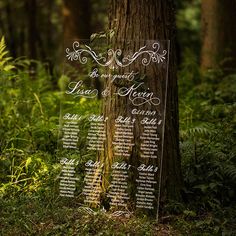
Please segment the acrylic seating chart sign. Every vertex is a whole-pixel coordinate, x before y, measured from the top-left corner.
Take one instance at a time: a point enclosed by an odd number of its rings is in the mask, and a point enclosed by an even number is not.
[[[168,78],[168,63],[169,41],[144,41],[140,42],[130,41],[115,42],[109,45],[100,40],[89,42],[73,41],[65,49],[65,62],[64,75],[60,82],[63,89],[61,103],[60,126],[58,149],[58,157],[61,167],[61,173],[59,179],[59,197],[70,199],[75,197],[81,206],[85,206],[92,210],[103,209],[114,214],[127,213],[146,214],[155,217],[158,212],[160,193],[161,168],[162,164],[164,133],[166,101]]]

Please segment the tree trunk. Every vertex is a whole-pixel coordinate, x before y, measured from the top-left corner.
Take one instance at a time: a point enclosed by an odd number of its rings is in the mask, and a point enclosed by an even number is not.
[[[182,186],[179,146],[178,99],[176,69],[175,46],[175,14],[173,6],[173,1],[159,0],[127,0],[111,0],[110,5],[110,28],[115,31],[112,43],[112,48],[117,49],[121,49],[123,55],[127,55],[129,51],[136,52],[145,44],[148,44],[149,40],[170,40],[169,79],[166,106],[166,112],[165,133],[163,154],[161,190],[162,194],[161,200],[166,202],[166,199],[181,200],[180,190]],[[109,117],[106,129],[107,137],[105,150],[107,150],[102,160],[105,164],[105,172],[107,173],[116,159],[113,149],[114,134],[116,129],[114,120],[119,116],[134,117],[130,112],[134,107],[127,97],[118,97],[108,96],[104,102],[104,115]],[[119,74],[124,74],[130,71],[139,71],[139,74],[146,74],[145,84],[155,94],[159,94],[163,99],[165,96],[165,87],[166,75],[160,72],[155,64],[149,66],[147,70],[140,62],[131,64],[127,69],[119,68]],[[135,145],[132,149],[128,162],[133,166],[137,167],[141,162],[147,165],[156,163],[156,159],[142,159],[140,155],[140,137],[144,129],[140,125],[140,120],[143,116],[135,116],[136,121],[133,131]],[[106,88],[111,91],[111,94],[116,94],[120,87],[126,86],[130,87],[130,82],[126,81],[119,82],[111,82],[111,80],[106,80]],[[139,109],[147,109],[146,104],[139,107]],[[134,179],[138,176],[130,176]],[[159,119],[158,115],[154,116]],[[143,78],[136,78],[138,80]]]
[[[84,0],[64,0],[63,14],[64,16],[64,42],[70,41],[74,39],[87,39],[90,37],[91,31],[91,19],[90,4],[90,0],[82,1]]]
[[[235,70],[236,62],[236,28],[233,19],[235,18],[236,6],[236,2],[232,0],[227,0],[223,1],[219,0],[203,0],[202,3],[202,15],[201,19],[202,29],[202,42],[201,63],[201,67],[203,70],[210,69],[218,69],[220,68],[227,71]]]
[[[10,44],[9,43],[11,53],[14,58],[16,58],[17,54],[17,51],[15,39],[16,38],[15,35],[13,23],[12,16],[12,10],[10,1],[7,1],[6,6],[6,12],[8,25],[8,29]]]
[[[36,17],[37,11],[36,12],[37,6],[36,1],[34,0],[27,0],[26,3],[26,10],[28,14],[28,51],[30,59],[36,59],[37,57],[37,34],[38,34],[36,21]]]

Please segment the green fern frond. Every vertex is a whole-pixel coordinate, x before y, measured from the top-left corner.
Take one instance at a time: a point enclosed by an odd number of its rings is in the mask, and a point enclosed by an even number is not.
[[[6,49],[6,46],[5,39],[3,36],[2,39],[0,41],[0,71],[10,72],[11,70],[15,68],[14,65],[13,65],[10,63],[12,59],[13,58],[9,57],[5,56],[9,53]]]
[[[225,175],[233,181],[236,181],[236,166],[234,165],[228,165],[224,167],[223,170]]]
[[[201,123],[199,124],[191,124],[191,126],[190,127],[186,127],[181,130],[180,133],[181,138],[198,138],[205,137],[212,134],[214,131],[209,123]]]
[[[6,46],[5,43],[5,39],[3,36],[2,39],[0,41],[0,54],[3,54],[1,53],[5,50]]]
[[[193,137],[198,136],[203,136],[207,135],[211,133],[210,129],[207,127],[199,126],[195,126],[197,127],[193,127],[188,130],[189,135]]]

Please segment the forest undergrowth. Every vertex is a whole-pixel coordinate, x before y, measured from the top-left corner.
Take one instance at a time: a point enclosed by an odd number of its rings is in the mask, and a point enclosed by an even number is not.
[[[236,235],[236,145],[236,102],[236,74],[226,74],[221,71],[212,71],[202,74],[194,57],[191,53],[187,52],[179,72],[179,104],[180,126],[180,143],[184,184],[182,192],[183,202],[168,202],[162,212],[159,224],[153,219],[131,215],[112,216],[104,210],[89,212],[86,208],[82,208],[75,199],[69,202],[58,197],[56,182],[60,172],[60,168],[57,158],[57,146],[60,105],[60,90],[69,79],[55,70],[53,74],[49,73],[47,64],[37,61],[31,61],[26,58],[18,58],[14,60],[7,56],[7,51],[3,38],[0,44],[0,151],[0,223],[1,235],[166,235]],[[88,101],[80,104],[78,113],[93,112],[94,105]],[[84,146],[84,142],[78,145]]]

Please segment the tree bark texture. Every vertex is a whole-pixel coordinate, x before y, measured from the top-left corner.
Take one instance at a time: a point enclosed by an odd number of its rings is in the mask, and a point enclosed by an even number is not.
[[[201,67],[203,70],[210,69],[216,69],[220,68],[227,71],[235,70],[236,66],[236,29],[234,20],[235,16],[236,8],[236,1],[230,0],[220,1],[222,0],[203,0],[202,3],[202,14],[201,18],[202,32],[202,40],[201,63]]]
[[[172,0],[119,0],[121,1],[110,0],[110,29],[114,30],[114,34],[112,42],[112,48],[121,49],[125,56],[129,51],[136,52],[149,40],[170,40],[169,78],[168,91],[166,106],[166,116],[162,174],[161,189],[162,195],[161,199],[164,203],[167,199],[178,200],[182,199],[180,193],[182,185],[179,145],[178,100],[175,49],[175,13]],[[115,99],[111,97],[107,97],[104,102],[104,114],[112,117],[109,122],[106,128],[109,135],[107,138],[105,150],[107,151],[103,158],[108,170],[114,160],[114,154],[112,150],[112,138],[114,135],[114,119],[120,115],[132,116],[131,111],[132,105],[128,99],[124,97],[120,97]],[[120,69],[119,74],[123,74],[129,71],[139,71],[146,74],[147,79],[146,83],[147,87],[151,88],[153,92],[163,97],[165,92],[163,86],[166,80],[166,76],[159,71],[155,65],[151,66],[147,69],[137,62],[124,69]],[[140,143],[140,136],[142,131],[137,122],[134,128],[134,138],[135,146],[132,150],[130,158],[131,165],[137,166],[140,161],[140,156],[135,147],[139,147]],[[115,94],[120,86],[124,86],[124,84],[116,84],[106,80],[106,87],[111,90],[111,94]],[[155,160],[145,160],[147,164],[151,164]],[[145,105],[142,106],[145,110]]]

